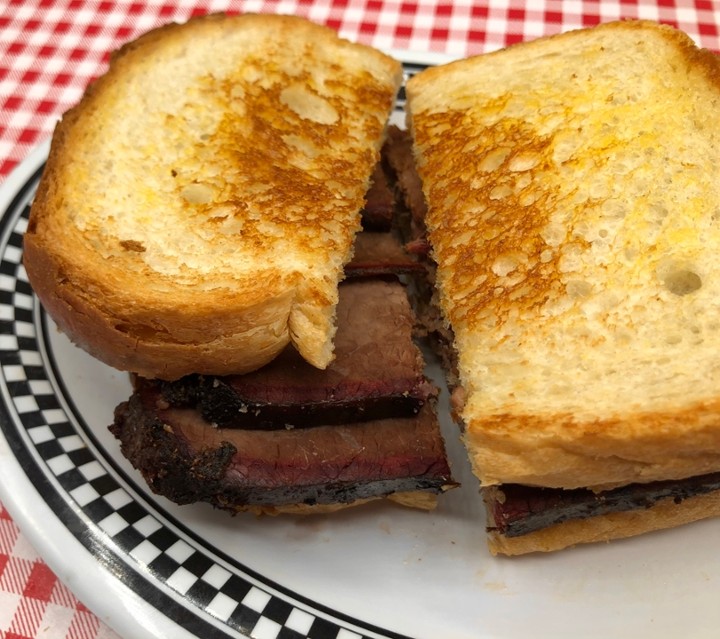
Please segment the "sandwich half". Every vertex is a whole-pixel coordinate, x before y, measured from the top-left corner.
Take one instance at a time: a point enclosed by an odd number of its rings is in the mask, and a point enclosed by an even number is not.
[[[426,221],[435,264],[439,306],[453,335],[458,384],[454,398],[469,456],[487,504],[490,549],[495,553],[513,554],[555,550],[580,543],[624,537],[720,514],[720,282],[717,257],[720,250],[720,139],[715,122],[720,112],[720,63],[712,53],[700,49],[682,32],[649,21],[615,22],[542,39],[424,71],[407,82],[408,117],[428,211]]]
[[[434,509],[442,492],[455,488],[436,411],[437,389],[425,376],[425,361],[414,339],[417,320],[400,277],[416,277],[424,270],[418,259],[405,251],[394,230],[400,212],[393,193],[397,175],[388,166],[384,171],[378,166],[362,213],[363,231],[357,235],[354,256],[345,268],[347,279],[340,284],[334,359],[323,371],[308,364],[290,345],[270,363],[251,373],[221,376],[192,374],[170,382],[133,375],[134,393],[116,408],[111,431],[119,440],[121,452],[141,474],[152,491],[180,504],[204,502],[234,514],[243,511],[273,515],[282,513],[317,514],[382,499],[425,510]],[[392,137],[383,148],[383,156],[409,153]]]
[[[59,326],[73,341],[112,367],[170,381],[191,373],[234,374],[256,370],[292,344],[311,365],[324,369],[331,360],[338,286],[360,225],[360,214],[402,75],[400,63],[374,49],[340,39],[334,31],[297,17],[270,15],[208,16],[151,31],[115,53],[108,69],[57,126],[46,167],[32,209],[24,246],[24,263],[34,290]]]
[[[171,382],[135,378],[132,398],[117,407],[111,431],[118,438],[122,453],[139,471],[152,491],[180,504],[204,502],[233,513],[244,511],[266,514],[293,513],[322,513],[386,498],[406,506],[429,510],[435,508],[439,495],[454,487],[435,408],[437,389],[424,377],[424,360],[412,337],[413,316],[403,285],[396,281],[361,277],[340,285],[335,359],[324,371],[313,368],[290,347],[266,367],[244,375],[220,376],[190,376]]]
[[[414,340],[415,318],[400,277],[422,268],[395,236],[394,176],[379,161],[401,76],[400,63],[373,49],[340,40],[333,31],[296,17],[211,15],[153,31],[120,49],[104,74],[58,125],[25,236],[25,264],[31,283],[48,313],[71,339],[107,364],[131,373],[134,394],[116,408],[111,431],[119,440],[121,451],[154,491],[180,504],[206,502],[234,513],[324,512],[385,498],[413,507],[433,509],[438,495],[454,486],[435,409],[437,390],[424,375],[424,359]]]

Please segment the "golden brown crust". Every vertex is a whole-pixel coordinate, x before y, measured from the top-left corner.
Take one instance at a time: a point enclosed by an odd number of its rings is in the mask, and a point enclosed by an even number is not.
[[[470,95],[473,63],[507,65],[508,55],[542,57],[544,43],[554,46],[549,58],[557,58],[560,47],[582,47],[584,35],[591,32],[598,37],[625,31],[665,38],[690,65],[701,66],[716,82],[720,76],[720,62],[711,54],[697,49],[685,34],[671,27],[646,21],[625,21],[604,24],[592,29],[574,31],[516,44],[505,49],[427,69],[409,79],[407,86],[411,118],[422,120],[414,132],[417,160],[430,206],[427,222],[438,263],[445,316],[452,326],[467,332],[492,330],[500,334],[504,325],[519,311],[532,317],[565,292],[567,276],[567,251],[551,250],[556,243],[579,252],[594,248],[572,224],[579,220],[572,218],[567,228],[557,229],[559,237],[548,241],[548,226],[559,209],[577,210],[590,217],[574,199],[580,194],[588,199],[581,186],[576,190],[566,189],[553,178],[561,171],[557,157],[564,125],[553,124],[553,117],[535,114],[548,90],[538,81],[536,95],[520,93],[524,87]],[[603,156],[615,153],[626,142],[613,140],[592,146],[588,152],[599,168],[605,160]],[[586,96],[570,82],[557,91],[568,93],[568,101],[612,99],[604,94]],[[574,60],[563,61],[549,61],[548,68],[567,68],[567,76],[574,72]],[[582,119],[568,107],[556,117],[571,119],[582,130]],[[574,157],[561,175],[565,182],[572,179]],[[546,183],[523,179],[523,173],[532,178],[547,173]],[[434,96],[443,89],[450,95],[437,105]],[[606,192],[592,195],[594,201],[608,197]],[[599,86],[586,89],[599,92],[606,87],[598,81]]]
[[[400,64],[377,51],[339,39],[334,31],[292,16],[213,15],[158,29],[125,46],[113,56],[108,72],[90,87],[78,106],[70,110],[56,128],[47,165],[32,209],[24,259],[32,286],[61,329],[74,341],[109,365],[154,377],[176,378],[191,371],[220,374],[249,372],[267,362],[291,341],[309,362],[323,368],[331,359],[337,286],[359,225],[359,213],[400,79]],[[297,53],[291,66],[279,42]]]
[[[289,343],[287,320],[295,291],[279,291],[268,300],[237,313],[237,307],[217,307],[217,300],[172,309],[144,307],[142,313],[121,315],[122,309],[113,315],[94,301],[100,296],[109,296],[113,292],[79,287],[77,279],[69,283],[49,251],[38,245],[35,236],[27,235],[24,244],[24,259],[29,278],[45,309],[67,336],[80,347],[112,367],[137,373],[145,377],[172,380],[193,373],[220,375],[253,371],[272,360]],[[93,290],[92,298],[84,294],[85,290]],[[176,335],[183,335],[183,343],[176,339]]]
[[[653,531],[666,529],[713,517],[720,516],[720,490],[713,493],[689,498],[678,504],[671,498],[661,501],[651,508],[615,513],[579,520],[572,520],[518,537],[508,537],[492,532],[488,534],[488,547],[493,554],[520,555],[535,552],[552,552],[580,544],[603,542],[635,536]]]
[[[667,38],[676,41],[690,62],[695,62],[697,53],[692,41],[681,31],[670,26],[647,20],[628,19],[620,21],[612,21],[591,27],[593,31],[599,31],[606,30],[611,31],[620,30],[635,31],[641,33],[646,28],[662,30]],[[574,29],[562,33],[545,36],[513,44],[507,47],[487,53],[481,54],[483,58],[490,59],[501,57],[509,50],[534,50],[546,40],[552,40],[568,47],[573,46],[573,42],[578,36],[582,38],[582,32],[587,29]],[[466,66],[476,55],[444,64],[431,67],[412,77],[408,82],[408,91],[419,92],[423,90],[426,83],[431,84],[435,82],[449,71]],[[717,78],[716,64],[710,60],[711,74]],[[706,51],[712,57],[712,52]],[[702,58],[708,58],[703,53]]]
[[[632,483],[687,477],[720,470],[720,402],[717,391],[718,305],[717,251],[720,241],[715,211],[720,205],[720,190],[713,176],[720,152],[717,135],[705,124],[720,102],[720,61],[677,29],[644,21],[627,21],[543,38],[422,72],[407,82],[408,104],[418,164],[429,206],[427,225],[436,260],[441,307],[455,334],[461,381],[467,398],[461,416],[466,426],[465,440],[475,471],[484,485],[512,483],[569,488],[605,488]]]
[[[500,415],[468,421],[464,436],[474,468],[485,485],[512,483],[549,487],[606,489],[635,482],[644,483],[668,479],[679,479],[714,472],[720,469],[720,401],[699,402],[676,411],[660,411],[601,418],[591,422],[578,420],[570,415],[531,416],[525,415]]]

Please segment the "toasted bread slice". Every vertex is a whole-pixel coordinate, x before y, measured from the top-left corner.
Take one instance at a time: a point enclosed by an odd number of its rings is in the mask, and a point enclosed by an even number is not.
[[[475,471],[484,485],[511,483],[568,488],[603,487],[698,475],[720,470],[720,278],[718,274],[720,199],[720,139],[715,122],[720,106],[720,62],[680,32],[648,21],[612,23],[542,39],[426,71],[409,80],[407,90],[418,165],[429,207],[427,223],[436,261],[442,309],[454,332],[465,402],[460,415],[466,426],[465,439]]]
[[[112,59],[109,70],[89,88],[79,105],[66,114],[56,129],[48,162],[32,210],[25,245],[25,264],[30,281],[47,310],[71,339],[113,367],[171,380],[191,372],[221,374],[249,372],[269,361],[291,341],[310,364],[323,368],[331,361],[337,286],[351,253],[363,203],[401,77],[401,64],[376,50],[339,39],[334,31],[296,17],[263,15],[212,15],[157,29],[121,49]]]

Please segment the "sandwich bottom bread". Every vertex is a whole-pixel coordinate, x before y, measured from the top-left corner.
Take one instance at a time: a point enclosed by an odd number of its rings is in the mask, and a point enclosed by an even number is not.
[[[494,554],[514,555],[540,551],[552,551],[582,543],[589,543],[630,537],[657,530],[669,528],[720,515],[720,472],[678,480],[632,484],[605,491],[552,489],[508,484],[482,489],[488,516],[489,547]]]
[[[720,290],[718,269],[720,190],[716,176],[720,142],[712,125],[720,103],[720,60],[677,29],[647,21],[622,21],[540,39],[424,71],[407,81],[408,121],[427,210],[424,218],[434,263],[435,304],[421,313],[445,359],[454,390],[452,405],[486,505],[489,548],[494,553],[512,555],[561,549],[572,545],[623,538],[720,515],[720,402],[718,398]]]
[[[455,486],[449,466],[435,408],[438,390],[424,376],[425,361],[414,339],[416,320],[400,277],[423,270],[416,258],[404,250],[394,231],[395,198],[388,180],[394,174],[378,165],[363,214],[364,229],[358,236],[353,260],[346,266],[347,280],[340,285],[334,360],[324,371],[309,365],[291,346],[265,367],[248,374],[224,376],[190,375],[171,382],[133,376],[133,397],[117,407],[111,431],[119,439],[122,453],[142,474],[152,490],[179,504],[206,502],[230,512],[251,511],[259,514],[322,513],[383,498],[420,509],[434,509],[438,495]]]

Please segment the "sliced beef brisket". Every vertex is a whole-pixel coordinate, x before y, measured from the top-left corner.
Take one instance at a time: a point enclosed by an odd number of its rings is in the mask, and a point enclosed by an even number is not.
[[[208,502],[219,508],[236,511],[252,506],[280,507],[286,505],[344,504],[406,492],[423,491],[439,493],[453,485],[434,411],[429,404],[416,417],[371,421],[360,424],[324,426],[307,429],[256,431],[214,428],[194,409],[167,408],[157,388],[147,385],[117,408],[112,431],[120,441],[122,452],[142,474],[152,490],[178,503]]]
[[[387,232],[383,233],[379,232],[364,231],[356,235],[354,255],[352,259],[345,267],[345,273],[348,278],[379,277],[390,275],[414,275],[423,273],[425,267],[415,254],[410,253],[393,233]]]
[[[387,172],[392,176],[390,182],[394,184],[400,202],[403,206],[405,212],[409,213],[408,219],[399,216],[403,226],[403,237],[406,242],[425,238],[425,221],[427,207],[423,192],[420,178],[416,171],[412,148],[412,138],[408,131],[392,126],[388,130],[388,134],[383,150],[383,161]]]
[[[381,163],[378,163],[373,173],[370,187],[365,195],[366,202],[361,214],[362,225],[365,230],[374,231],[390,231],[393,223],[395,199],[386,174]]]
[[[341,284],[337,316],[336,359],[326,371],[314,369],[290,349],[261,370],[242,376],[216,377],[191,376],[172,383],[136,378],[134,395],[117,408],[111,430],[120,441],[123,454],[140,471],[153,491],[181,504],[203,501],[229,511],[280,509],[289,506],[340,505],[397,495],[436,495],[454,486],[435,411],[436,389],[423,377],[424,361],[412,338],[414,318],[403,285],[396,281],[360,280]],[[407,501],[419,507],[432,507],[434,500]]]
[[[458,383],[457,358],[452,330],[442,316],[434,284],[436,267],[432,257],[425,224],[427,207],[422,189],[422,182],[416,170],[412,149],[412,138],[408,131],[391,126],[383,150],[384,164],[396,191],[397,206],[405,211],[396,214],[396,223],[399,228],[399,233],[404,240],[404,251],[418,261],[423,270],[412,270],[411,302],[418,319],[418,336],[426,340],[441,361],[450,388],[454,389]]]
[[[661,481],[644,484],[636,483],[600,492],[594,492],[588,489],[565,490],[508,484],[496,487],[483,489],[489,520],[489,528],[509,537],[516,537],[573,519],[582,519],[615,512],[644,509],[651,507],[660,501],[672,498],[677,504],[690,497],[720,490],[720,472],[678,480]]]
[[[318,370],[307,363],[290,347],[267,366],[248,375],[219,377],[193,376],[161,385],[163,397],[171,406],[196,406],[207,421],[226,427],[265,429],[269,428],[302,427],[394,417],[413,416],[430,399],[437,395],[437,390],[424,376],[424,360],[412,337],[414,317],[403,285],[396,281],[360,280],[341,284],[337,314],[337,331],[335,339],[335,359],[326,370]]]

